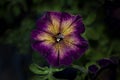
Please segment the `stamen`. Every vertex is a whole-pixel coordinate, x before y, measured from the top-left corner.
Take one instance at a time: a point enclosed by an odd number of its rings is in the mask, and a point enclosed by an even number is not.
[[[60,33],[58,33],[58,35],[56,37],[56,41],[59,42],[62,40],[63,40],[64,36]]]
[[[61,39],[57,38],[57,42],[61,41],[59,40]]]

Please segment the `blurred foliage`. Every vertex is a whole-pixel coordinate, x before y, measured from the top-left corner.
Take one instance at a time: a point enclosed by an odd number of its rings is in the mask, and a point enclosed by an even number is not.
[[[118,39],[113,39],[111,40],[107,34],[107,32],[105,31],[107,28],[104,22],[105,15],[104,14],[103,6],[105,2],[104,1],[106,0],[58,0],[33,0],[2,0],[4,1],[0,1],[0,18],[1,22],[0,35],[0,44],[10,44],[15,45],[19,48],[20,52],[21,53],[25,54],[34,53],[33,56],[33,62],[35,62],[39,64],[42,64],[42,62],[45,62],[43,58],[37,53],[33,51],[31,53],[30,35],[32,30],[36,27],[35,25],[36,21],[44,12],[49,11],[62,11],[67,12],[73,14],[78,14],[82,15],[84,24],[85,24],[86,28],[86,30],[84,34],[83,35],[89,42],[89,48],[83,57],[73,63],[75,64],[83,66],[87,68],[90,64],[92,64],[97,60],[105,57],[109,57],[114,55],[119,56],[120,52],[120,44]],[[81,78],[85,76],[80,74],[82,76],[77,76],[77,78],[81,77]]]

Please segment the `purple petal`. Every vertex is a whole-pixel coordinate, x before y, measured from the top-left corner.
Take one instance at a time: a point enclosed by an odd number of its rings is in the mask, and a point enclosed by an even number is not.
[[[50,53],[49,54],[46,58],[48,62],[49,63],[53,66],[60,66],[59,61],[59,54],[57,53],[53,53],[53,51]]]
[[[88,49],[88,41],[86,40],[82,37],[78,35],[79,41],[80,43],[75,45],[79,48],[80,48],[82,54],[83,53]]]
[[[44,31],[45,31],[45,30],[48,26],[48,24],[51,24],[50,17],[48,13],[46,13],[42,16],[44,17],[39,18],[37,21],[36,25],[39,30]]]
[[[64,57],[59,59],[61,60],[60,61],[59,60],[60,64],[67,66],[65,65],[70,65],[72,62],[73,61],[72,56],[69,52],[65,52],[67,53],[64,53]]]
[[[55,42],[52,40],[54,40],[52,36],[54,35],[51,34],[43,31],[37,30],[33,30],[31,34],[31,39],[35,41],[48,41]]]
[[[61,19],[61,12],[48,12],[46,13],[50,15],[51,18],[52,16],[58,18],[56,19]]]
[[[94,74],[100,69],[95,65],[92,65],[88,67],[88,71],[91,73],[95,73]]]
[[[72,15],[67,13],[62,13],[62,17],[61,26],[61,32],[66,32],[64,31],[68,32],[67,28],[68,29],[71,29],[69,28],[74,29],[70,31],[73,31],[70,33],[76,32],[74,33],[80,34],[84,32],[85,30],[85,29],[84,25],[82,21],[82,17],[78,15],[74,16],[76,15]]]
[[[71,64],[73,60],[72,57],[71,53],[69,52],[72,50],[70,46],[64,44],[60,44],[60,48],[58,50],[54,50],[53,48],[52,53],[51,52],[49,56],[48,54],[47,60],[51,65],[56,66],[69,65]],[[74,51],[75,51],[75,50],[74,49]]]
[[[40,32],[37,30],[33,30],[31,33],[31,38],[32,40],[36,40],[37,36]]]
[[[70,51],[71,50],[69,50],[71,54],[72,54],[73,59],[76,59],[83,55],[88,48],[88,43],[85,39],[80,36],[76,35],[68,35],[70,36],[66,38],[69,40],[67,40],[69,45],[69,43],[72,44],[71,46],[70,44],[70,49],[73,45],[74,47],[75,49]],[[72,40],[74,41],[70,41],[70,38],[74,39]]]
[[[105,67],[113,63],[112,60],[105,58],[107,59],[103,58],[105,59],[102,59],[96,62],[98,63],[100,67]]]
[[[59,61],[63,64],[65,65],[70,65],[72,63],[73,60],[80,58],[80,56],[82,56],[88,47],[88,44],[87,41],[85,40],[81,37],[80,39],[79,38],[78,39],[81,42],[77,44],[71,43],[71,46],[70,43],[67,44],[67,43],[65,43],[67,45],[64,47],[64,58],[62,60]],[[61,58],[60,59],[61,59]]]
[[[39,52],[44,56],[49,56],[47,55],[51,53],[51,47],[53,46],[44,45],[43,43],[46,41],[41,42],[37,41],[33,43],[32,46],[33,49]]]
[[[32,44],[32,48],[37,51],[41,53],[43,55],[48,55],[46,54],[50,53],[51,49],[53,43],[49,43],[48,45],[48,41],[46,37],[44,37],[45,34],[49,36],[50,36],[50,34],[37,30],[33,30],[31,34]],[[48,37],[48,39],[49,39],[49,38]]]
[[[41,31],[37,30],[33,30],[31,33],[31,39],[37,41],[41,41],[39,40],[38,39],[38,35],[42,33]]]
[[[65,65],[70,65],[71,64],[73,60],[77,59],[84,54],[84,53],[86,49],[85,47],[85,49],[77,47],[76,45],[72,45],[70,46],[66,45],[64,48],[63,58],[60,57],[59,59],[60,61],[59,60],[60,64]],[[61,53],[58,54],[61,55]],[[88,46],[87,45],[87,47],[88,47]]]
[[[54,34],[55,36],[58,32],[59,33],[60,22],[61,14],[60,12],[46,12],[46,14],[44,14],[44,16],[38,20],[36,24],[38,29],[42,31],[43,31]]]
[[[79,16],[76,16],[76,18],[72,24],[73,25],[75,25],[76,33],[79,34],[84,33],[85,29],[85,25],[83,23],[81,16],[77,15]]]
[[[72,58],[68,55],[65,56],[64,54],[64,58],[60,58],[60,53],[52,53],[47,56],[47,61],[53,66],[62,66],[62,65],[66,66],[71,64],[72,62]],[[66,54],[67,54],[67,53],[66,52]]]
[[[66,53],[69,51],[69,48],[65,48],[68,47],[64,45],[63,47],[63,44],[61,44],[59,49],[55,50],[53,47],[52,52],[53,53],[51,53],[47,56],[47,60],[51,65],[56,66],[69,65],[72,63],[72,59],[71,54]]]
[[[72,19],[74,22],[75,16],[65,12],[62,12],[61,18],[62,16],[61,20],[62,18],[62,22],[66,21],[70,19]]]

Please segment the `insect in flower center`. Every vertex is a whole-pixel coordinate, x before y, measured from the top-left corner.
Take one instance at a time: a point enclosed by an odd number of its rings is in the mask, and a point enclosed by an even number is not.
[[[55,41],[58,42],[62,41],[64,38],[64,36],[60,33],[58,33],[55,38]]]

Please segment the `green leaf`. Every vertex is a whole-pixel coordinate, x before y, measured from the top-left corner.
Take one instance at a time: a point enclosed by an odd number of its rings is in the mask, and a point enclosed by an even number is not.
[[[85,20],[83,20],[85,25],[88,26],[86,25],[90,25],[94,22],[96,18],[96,14],[92,12],[91,14],[90,12]]]
[[[20,13],[21,12],[19,6],[15,5],[13,8],[13,12],[15,16],[18,16]]]
[[[105,27],[103,23],[96,23],[98,22],[95,23],[91,25],[89,25],[91,26],[86,28],[86,32],[85,36],[89,39],[96,40],[100,40],[100,38],[103,34],[104,28]]]
[[[29,68],[33,73],[38,74],[44,74],[44,75],[49,73],[48,68],[46,67],[41,67],[36,64],[31,64]]]
[[[87,73],[87,70],[85,68],[78,65],[74,65],[73,63],[72,67],[79,70],[80,71],[84,73]]]
[[[31,80],[57,80],[57,79],[51,76],[45,75],[47,76],[34,76],[29,79]]]
[[[45,76],[35,76],[30,79],[31,80],[45,80]]]
[[[96,31],[97,30],[95,30],[91,28],[86,28],[86,36],[88,39],[97,40],[99,39],[99,37]]]

